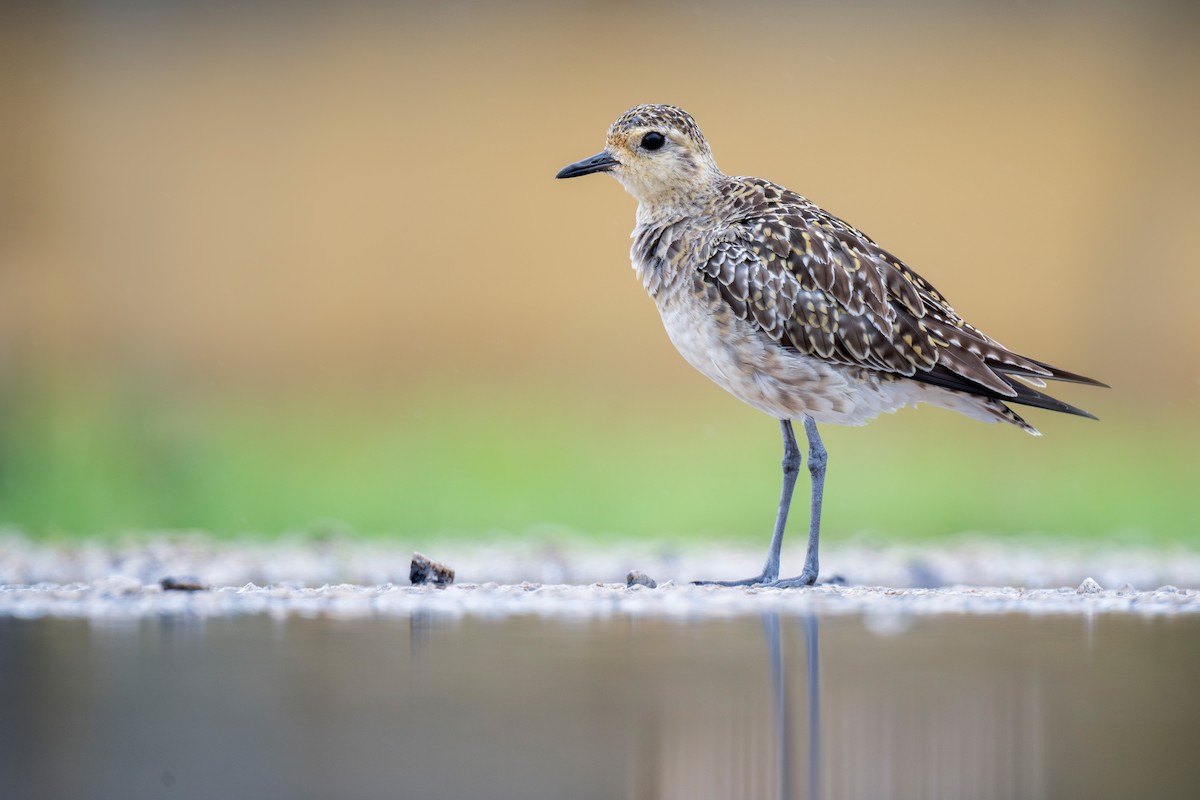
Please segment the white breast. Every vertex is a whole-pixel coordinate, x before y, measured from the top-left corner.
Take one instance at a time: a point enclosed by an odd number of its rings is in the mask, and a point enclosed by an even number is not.
[[[993,418],[968,398],[910,381],[889,379],[868,371],[825,362],[780,346],[751,324],[726,314],[714,313],[701,298],[686,290],[660,294],[655,298],[669,338],[688,363],[743,402],[779,419],[796,419],[809,416],[819,423],[861,425],[882,413],[890,413],[906,406],[929,401],[985,420]]]

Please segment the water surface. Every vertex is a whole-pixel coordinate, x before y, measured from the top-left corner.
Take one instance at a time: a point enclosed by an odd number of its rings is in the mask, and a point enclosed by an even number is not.
[[[121,623],[0,619],[0,797],[11,798],[548,798],[934,798],[1193,797],[1200,780],[1200,690],[1200,620],[1194,617],[955,615],[908,618],[763,616],[689,622],[627,617],[572,622],[533,618],[275,619],[257,616],[200,621],[166,618]]]

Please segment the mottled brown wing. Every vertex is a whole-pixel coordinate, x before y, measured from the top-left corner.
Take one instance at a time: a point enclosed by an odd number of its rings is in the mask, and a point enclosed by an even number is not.
[[[857,230],[789,191],[762,181],[745,207],[746,215],[728,227],[714,241],[702,274],[717,285],[723,298],[741,318],[752,321],[775,340],[802,353],[838,363],[887,372],[942,386],[1021,402],[1025,387],[1016,388],[1008,375],[1017,375],[1036,383],[1040,377],[1056,378],[1054,370],[1012,353],[964,322],[933,286]]]

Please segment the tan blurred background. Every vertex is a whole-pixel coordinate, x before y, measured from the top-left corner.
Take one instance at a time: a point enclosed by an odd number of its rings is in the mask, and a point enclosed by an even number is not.
[[[1192,446],[1200,378],[1199,270],[1200,234],[1200,15],[1187,3],[672,3],[278,3],[99,2],[6,4],[0,18],[0,379],[7,404],[52,442],[56,413],[94,403],[132,404],[135,419],[186,418],[193,403],[250,403],[270,417],[305,398],[337,398],[311,419],[334,427],[372,402],[411,422],[446,399],[466,426],[476,413],[504,426],[498,403],[525,421],[542,413],[600,430],[653,428],[666,414],[704,421],[737,414],[736,442],[720,427],[695,454],[713,475],[750,430],[766,498],[775,495],[776,431],[696,376],[674,353],[627,263],[634,204],[610,178],[555,182],[558,167],[598,151],[610,120],[638,102],[674,102],[696,115],[726,172],[765,176],[799,191],[859,227],[933,281],[972,322],[1015,349],[1112,383],[1110,393],[1065,387],[1059,394],[1103,416],[1105,429],[1033,413],[1035,423],[1069,443],[1112,436],[1110,452],[1089,450],[1085,459],[1122,458],[1150,427],[1153,447]],[[1007,433],[927,412],[879,422],[886,434],[1001,442],[1021,465],[1034,458]],[[218,523],[169,512],[61,516],[75,500],[66,483],[55,500],[65,528]],[[54,528],[57,517],[25,509],[30,467],[9,456],[0,521]],[[104,466],[77,466],[81,482],[103,495]],[[257,529],[293,523],[247,512],[240,524]],[[519,489],[531,520],[544,498],[529,484]],[[1200,524],[1188,497],[1174,523]],[[1165,456],[1172,471],[1192,463],[1183,451]],[[730,500],[745,512],[763,501],[757,496]],[[452,514],[431,527],[465,530]],[[1059,469],[1067,452],[1041,449]],[[353,518],[352,502],[330,514]]]

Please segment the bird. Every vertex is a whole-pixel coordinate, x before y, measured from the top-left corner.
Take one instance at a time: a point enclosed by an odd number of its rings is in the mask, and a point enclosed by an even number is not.
[[[933,285],[867,235],[797,193],[762,178],[725,175],[718,167],[709,144],[691,114],[671,104],[642,104],[623,112],[608,129],[603,151],[560,169],[558,180],[605,172],[615,177],[638,203],[631,252],[632,266],[659,311],[669,339],[689,364],[735,397],[779,420],[784,446],[782,491],[763,571],[746,579],[696,582],[726,586],[807,587],[818,580],[821,512],[828,455],[817,424],[862,425],[879,415],[924,402],[985,421],[1009,423],[1035,436],[1041,434],[1008,405],[1024,405],[1095,419],[1092,414],[1040,392],[1049,380],[1108,387],[1104,383],[1013,352],[965,321]],[[802,461],[792,421],[801,421],[807,438],[811,496],[807,551],[801,574],[780,579],[780,552],[794,488]]]

